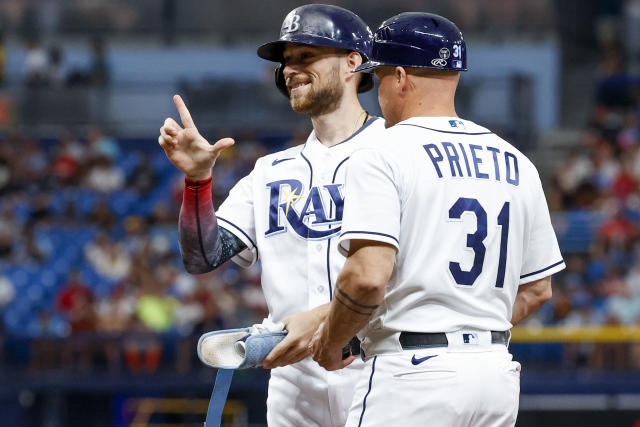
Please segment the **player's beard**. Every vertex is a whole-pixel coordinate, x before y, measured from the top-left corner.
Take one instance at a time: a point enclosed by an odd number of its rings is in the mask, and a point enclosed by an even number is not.
[[[295,112],[307,114],[312,117],[333,112],[337,109],[341,101],[344,91],[344,86],[340,78],[340,65],[336,64],[330,72],[326,76],[324,83],[320,82],[315,85],[313,83],[309,85],[309,89],[303,95],[290,97],[290,103],[292,108]]]

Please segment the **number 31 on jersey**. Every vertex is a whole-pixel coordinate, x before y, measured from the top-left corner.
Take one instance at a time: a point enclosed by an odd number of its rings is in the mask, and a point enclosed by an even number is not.
[[[466,271],[462,269],[459,262],[449,261],[449,268],[455,280],[459,285],[472,286],[482,271],[485,258],[486,248],[483,242],[487,236],[487,230],[488,222],[487,213],[478,200],[474,198],[466,198],[460,197],[449,210],[449,219],[461,219],[464,212],[473,212],[476,218],[477,226],[475,233],[467,234],[466,246],[474,251],[474,257],[472,266],[470,270]],[[495,283],[495,288],[503,288],[506,267],[509,226],[509,202],[505,202],[500,212],[497,217],[497,224],[501,226],[500,246],[497,275]]]

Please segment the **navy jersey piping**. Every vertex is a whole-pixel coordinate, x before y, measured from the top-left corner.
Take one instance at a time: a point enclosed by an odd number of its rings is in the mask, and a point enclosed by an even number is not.
[[[483,135],[494,134],[494,132],[481,132],[473,133],[463,132],[449,131],[436,129],[423,126],[415,124],[407,123],[400,123],[397,125],[402,126],[410,126],[417,127],[437,132],[449,134],[457,134],[475,136],[479,135]]]
[[[375,370],[375,364],[378,356],[374,356],[371,373],[369,381],[368,390],[364,398],[363,403],[363,407],[359,421],[358,427],[361,427],[366,408],[366,402],[369,395],[372,389],[372,381]]]
[[[300,154],[304,160],[305,160],[309,167],[310,171],[310,178],[308,190],[310,191],[312,187],[313,177],[313,170],[312,166],[310,162],[304,154],[303,152],[300,152]]]
[[[332,287],[332,283],[330,267],[330,254],[331,240],[329,238],[327,248],[327,275],[329,287],[330,296],[330,300],[332,300],[333,292]],[[332,184],[334,184],[339,169],[350,157],[349,155],[339,163],[336,168],[333,175],[332,180]],[[333,214],[333,200],[330,203],[330,209],[329,216],[331,217]],[[328,226],[331,228],[331,225]]]
[[[559,265],[565,262],[563,261],[565,260],[560,260],[560,261],[540,270],[536,271],[520,276],[520,280],[521,279],[528,277],[541,273]]]
[[[350,157],[351,156],[348,156],[339,163],[336,168],[333,175],[332,180],[332,185],[333,183],[334,185],[337,174],[337,173],[339,169]],[[333,201],[330,201],[330,209],[329,216],[331,217],[333,213],[332,211],[333,205]]]
[[[330,301],[332,300],[333,296],[332,283],[330,265],[330,255],[331,239],[327,239],[327,256],[326,260],[327,260],[326,264],[327,268],[327,276],[329,288],[329,296]]]
[[[351,157],[349,156],[348,156],[339,163],[336,168],[333,175],[332,179],[332,183],[335,183],[335,178],[336,180],[337,173],[339,169],[342,165],[345,162]]]

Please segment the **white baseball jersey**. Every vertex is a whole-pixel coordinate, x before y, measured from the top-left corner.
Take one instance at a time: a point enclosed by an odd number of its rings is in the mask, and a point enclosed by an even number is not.
[[[259,158],[252,172],[237,183],[217,212],[218,224],[234,234],[247,245],[247,249],[232,259],[245,268],[260,258],[262,267],[262,285],[272,321],[278,322],[289,315],[314,308],[330,301],[337,276],[346,260],[339,252],[334,238],[340,234],[344,197],[343,192],[346,164],[353,151],[365,141],[371,140],[384,129],[384,120],[372,119],[358,132],[340,144],[327,148],[311,133],[305,144]]]
[[[336,241],[341,229],[346,163],[354,150],[384,130],[384,119],[373,118],[351,137],[337,145],[327,148],[311,133],[305,144],[259,158],[251,173],[236,184],[217,212],[218,224],[233,233],[247,245],[247,249],[232,259],[241,266],[249,266],[259,258],[262,266],[262,285],[272,321],[279,322],[289,315],[315,308],[331,300],[336,279],[346,259],[338,250]],[[327,373],[309,358],[293,365],[272,370],[268,400],[268,420],[270,425],[344,426],[361,363],[355,363],[343,371]]]
[[[350,239],[376,240],[390,244],[398,249],[396,264],[383,302],[362,335],[378,330],[426,332],[450,332],[464,329],[504,331],[512,327],[510,321],[518,286],[550,275],[565,267],[550,220],[548,208],[536,168],[521,152],[492,132],[469,121],[443,117],[416,117],[402,122],[386,130],[374,146],[354,153],[349,163],[346,186],[346,202],[339,248],[347,252]]]
[[[459,118],[410,118],[385,131],[378,142],[353,154],[349,163],[345,188],[346,200],[340,244],[340,251],[347,251],[351,239],[377,240],[390,244],[398,249],[395,268],[382,303],[361,335],[365,337],[362,345],[367,361],[356,389],[346,426],[384,427],[400,421],[404,425],[421,425],[425,423],[438,427],[510,427],[515,424],[518,407],[520,364],[512,360],[505,344],[492,344],[491,331],[508,331],[518,285],[548,276],[564,267],[538,174],[532,163],[511,145],[486,129]],[[401,331],[446,333],[448,345],[436,348],[402,347],[399,340]]]

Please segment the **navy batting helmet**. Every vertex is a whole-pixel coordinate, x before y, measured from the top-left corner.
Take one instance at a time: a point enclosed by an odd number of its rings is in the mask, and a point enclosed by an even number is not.
[[[288,93],[283,73],[284,63],[283,52],[287,42],[318,46],[334,47],[358,52],[362,57],[364,62],[370,58],[372,33],[364,21],[352,12],[340,7],[321,4],[309,4],[294,9],[285,17],[280,32],[280,38],[276,41],[264,44],[258,48],[257,53],[261,58],[282,63],[276,69],[275,76],[276,86],[288,97]],[[358,92],[363,92],[373,88],[373,79],[369,76],[363,76],[358,87]]]
[[[454,23],[443,17],[435,14],[416,12],[408,12],[399,14],[384,21],[375,33],[370,61],[358,66],[355,71],[366,71],[370,72],[378,66],[397,66],[459,71],[467,71],[466,44],[461,32]]]

